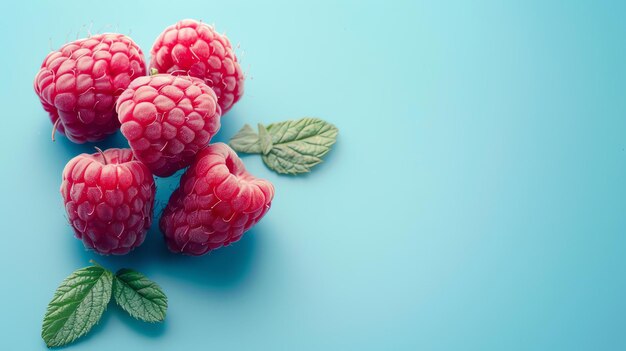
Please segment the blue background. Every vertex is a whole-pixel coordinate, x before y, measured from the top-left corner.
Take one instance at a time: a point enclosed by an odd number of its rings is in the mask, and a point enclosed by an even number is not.
[[[13,1],[4,12],[0,42],[2,123],[0,188],[2,223],[0,349],[10,350],[45,350],[40,334],[41,320],[54,289],[63,278],[93,258],[110,268],[131,267],[159,282],[170,298],[166,323],[152,326],[132,320],[112,304],[99,325],[70,349],[88,350],[626,350],[626,255],[626,48],[626,3],[618,1],[523,1],[343,2],[325,1],[268,3],[200,0],[144,3],[110,1],[44,2]],[[144,245],[126,257],[102,257],[84,250],[66,222],[58,189],[64,164],[79,152],[93,152],[92,145],[75,145],[59,135],[55,144],[50,141],[51,126],[32,89],[33,79],[47,51],[88,32],[118,31],[131,35],[147,55],[155,37],[167,26],[190,16],[214,24],[241,48],[237,51],[248,76],[244,98],[225,118],[217,140],[226,141],[245,123],[270,122],[307,116],[326,118],[340,128],[340,139],[323,164],[310,175],[297,177],[278,176],[265,167],[258,156],[243,157],[250,172],[273,181],[278,191],[272,208],[263,221],[235,245],[197,259],[169,254],[155,225]],[[178,179],[158,179],[158,208],[162,208]],[[126,145],[120,134],[98,145],[106,147]]]

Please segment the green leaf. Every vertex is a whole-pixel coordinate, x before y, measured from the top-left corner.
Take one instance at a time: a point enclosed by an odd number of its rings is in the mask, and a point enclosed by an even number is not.
[[[112,285],[112,273],[100,266],[90,266],[76,271],[66,278],[57,289],[44,317],[41,335],[48,347],[63,346],[86,334],[100,319],[111,297]]]
[[[121,269],[116,274],[113,289],[113,294],[118,305],[127,312],[134,318],[148,322],[159,322],[165,319],[167,307],[167,298],[160,287],[154,282],[150,280],[142,274],[136,271],[128,269]]]
[[[259,135],[254,131],[250,125],[246,124],[229,142],[230,146],[237,152],[250,153],[262,153],[261,146],[259,140]]]
[[[336,141],[338,130],[335,126],[323,120],[316,118],[304,118],[302,119],[271,124],[266,128],[272,138],[273,147],[269,153],[262,156],[263,160],[267,166],[278,173],[289,174],[296,174],[309,172],[312,167],[322,162],[322,158]]]
[[[236,152],[253,153],[260,153],[265,164],[271,169],[279,173],[288,174],[308,173],[312,167],[322,162],[322,158],[336,141],[338,130],[335,126],[323,120],[316,118],[303,118],[301,119],[271,124],[266,127],[261,124],[258,125],[259,133],[255,133],[251,126],[246,124],[230,141],[230,145]]]
[[[267,155],[272,149],[273,147],[272,138],[265,127],[265,126],[259,123],[258,125],[259,133],[259,142],[261,149],[263,155]]]

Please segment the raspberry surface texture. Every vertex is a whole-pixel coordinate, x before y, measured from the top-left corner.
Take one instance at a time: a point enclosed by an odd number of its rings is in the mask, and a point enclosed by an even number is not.
[[[242,97],[244,88],[244,75],[232,48],[231,44],[226,36],[217,33],[213,27],[201,22],[187,19],[179,22],[165,29],[156,40],[151,50],[150,69],[154,68],[160,73],[168,73],[178,75],[189,75],[203,79],[207,85],[213,88],[218,98],[219,104],[224,114]]]
[[[173,76],[169,74],[159,74],[149,77],[141,77],[133,81],[117,101],[117,111],[121,125],[121,132],[128,140],[135,157],[147,165],[154,175],[166,177],[189,165],[198,151],[206,146],[219,129],[221,112],[215,93],[200,79],[187,76]]]
[[[154,180],[147,167],[133,157],[130,149],[109,149],[101,153],[79,155],[70,160],[63,171],[61,187],[60,189],[69,221],[74,230],[76,237],[82,240],[85,246],[101,254],[125,254],[142,243],[151,224],[156,190]]]
[[[180,187],[173,192],[160,220],[160,227],[170,251],[192,255],[201,255],[220,247],[238,241],[244,233],[257,223],[269,209],[274,195],[274,187],[269,181],[256,178],[246,171],[245,167],[235,152],[224,143],[215,143],[199,152],[195,161],[181,178]]]
[[[119,124],[115,111],[115,101],[133,79],[146,74],[146,67],[142,50],[126,35],[109,33],[96,35],[66,44],[60,49],[48,54],[34,80],[34,89],[56,129],[67,136],[72,142],[79,143],[99,141],[118,130]]]

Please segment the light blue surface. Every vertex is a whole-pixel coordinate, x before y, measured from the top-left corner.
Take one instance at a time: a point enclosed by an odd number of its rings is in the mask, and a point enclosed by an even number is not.
[[[533,1],[343,2],[326,1],[261,3],[199,0],[140,4],[112,1],[40,2],[13,1],[4,12],[0,42],[2,75],[1,202],[2,224],[0,350],[43,350],[40,321],[56,286],[67,275],[93,258],[111,268],[132,267],[159,282],[169,296],[170,308],[164,325],[146,325],[132,320],[112,305],[99,325],[71,350],[626,350],[626,256],[626,6],[620,1]],[[117,30],[131,35],[147,54],[154,39],[166,26],[186,17],[201,18],[231,36],[248,76],[244,98],[225,118],[217,140],[227,140],[245,123],[269,122],[314,115],[337,124],[341,138],[324,163],[306,177],[283,177],[266,169],[257,155],[243,158],[250,172],[273,181],[277,190],[272,210],[241,242],[201,258],[181,257],[167,252],[155,225],[144,245],[126,257],[102,257],[85,251],[66,223],[58,189],[63,165],[79,152],[92,151],[92,145],[74,145],[60,135],[56,143],[50,141],[51,126],[32,89],[32,81],[47,52],[79,34]],[[176,184],[176,179],[158,180],[159,209]],[[124,146],[120,134],[98,145]]]

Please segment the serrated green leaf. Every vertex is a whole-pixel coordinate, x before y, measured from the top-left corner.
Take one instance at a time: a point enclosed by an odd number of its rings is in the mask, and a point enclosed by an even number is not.
[[[260,147],[263,155],[267,155],[271,151],[273,146],[272,139],[272,138],[265,127],[265,126],[259,123],[258,125],[259,135],[258,133]]]
[[[48,347],[54,347],[66,345],[87,333],[100,319],[111,297],[112,285],[112,273],[100,266],[90,266],[76,271],[66,278],[57,289],[52,300],[49,304],[43,322],[41,335]]]
[[[249,153],[261,153],[262,151],[259,136],[253,129],[250,125],[246,124],[236,135],[231,138],[229,144],[234,150],[238,152]]]
[[[128,269],[121,269],[116,273],[113,294],[118,305],[127,312],[134,318],[148,322],[159,322],[165,319],[167,307],[167,298],[160,287],[154,282],[150,280],[142,274],[136,271]]]
[[[262,156],[263,160],[268,167],[279,173],[288,174],[296,174],[309,172],[312,167],[322,162],[322,158],[336,141],[338,130],[335,126],[323,120],[316,118],[302,118],[302,119],[270,124],[266,129],[271,136],[273,146],[270,152]]]

